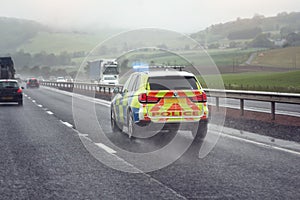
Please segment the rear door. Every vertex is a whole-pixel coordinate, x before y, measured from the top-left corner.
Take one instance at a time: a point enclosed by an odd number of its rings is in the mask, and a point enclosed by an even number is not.
[[[17,92],[19,88],[19,86],[17,82],[11,81],[3,81],[5,82],[0,82],[0,96],[1,100],[6,101],[13,100],[17,94]]]
[[[147,95],[151,102],[147,103],[147,109],[148,115],[152,121],[157,122],[171,122],[194,121],[199,121],[203,113],[203,105],[204,99],[202,99],[202,94],[200,86],[195,77],[191,76],[160,76],[158,77],[149,77],[147,87]]]

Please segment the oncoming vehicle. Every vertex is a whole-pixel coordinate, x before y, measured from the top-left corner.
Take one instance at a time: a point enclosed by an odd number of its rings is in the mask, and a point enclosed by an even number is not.
[[[153,127],[156,132],[155,127],[164,127],[161,129],[176,133],[179,129],[192,131],[193,138],[202,140],[205,136],[207,131],[208,117],[209,113],[207,103],[207,97],[200,84],[192,73],[181,71],[153,71],[151,72],[137,72],[132,74],[124,85],[122,90],[115,88],[114,93],[116,94],[111,103],[111,126],[113,131],[122,130],[124,126],[128,127],[128,133],[129,137],[138,137],[143,132]],[[152,125],[148,127],[149,123]]]
[[[18,103],[18,105],[22,106],[23,104],[23,96],[22,91],[23,87],[20,87],[17,80],[14,80],[9,79],[5,80],[0,80],[0,102],[14,102]]]
[[[63,77],[57,77],[56,82],[67,82],[65,78]]]
[[[29,78],[26,83],[26,88],[39,88],[39,81],[35,78]]]
[[[102,84],[117,85],[118,83],[118,77],[113,75],[109,76],[108,74],[107,76],[105,76],[101,82]]]

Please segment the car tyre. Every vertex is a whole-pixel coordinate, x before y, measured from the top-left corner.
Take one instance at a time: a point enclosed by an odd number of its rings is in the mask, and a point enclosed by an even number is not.
[[[116,122],[115,115],[114,111],[112,109],[111,111],[111,128],[113,132],[120,132],[121,129],[119,128]]]
[[[135,125],[132,112],[130,112],[132,111],[128,112],[127,117],[127,123],[128,131],[128,135],[130,139],[134,139],[136,134],[136,125]]]
[[[195,142],[199,142],[203,141],[207,133],[208,127],[208,121],[206,120],[201,120],[198,125],[196,125],[192,131],[192,134]]]
[[[18,101],[18,105],[21,106],[23,106],[23,101],[21,100],[22,101]]]

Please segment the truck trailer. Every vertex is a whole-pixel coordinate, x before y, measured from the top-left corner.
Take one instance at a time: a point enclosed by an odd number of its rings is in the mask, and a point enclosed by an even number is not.
[[[98,60],[88,61],[88,65],[89,77],[91,81],[92,82],[96,82],[102,84],[109,84],[114,85],[119,84],[119,70],[118,63],[113,59],[96,59]]]
[[[11,57],[0,57],[0,79],[14,79],[15,73],[14,65],[13,61]]]

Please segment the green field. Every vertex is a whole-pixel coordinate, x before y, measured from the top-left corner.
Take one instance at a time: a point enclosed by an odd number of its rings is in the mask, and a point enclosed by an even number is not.
[[[290,72],[279,72],[267,73],[252,73],[230,74],[226,74],[222,75],[223,81],[226,89],[250,90],[264,91],[279,92],[291,92],[300,93],[300,71],[292,71]],[[208,76],[204,78],[211,83],[215,82],[214,81],[214,76]],[[199,79],[203,86],[203,87],[207,87],[201,76]]]

